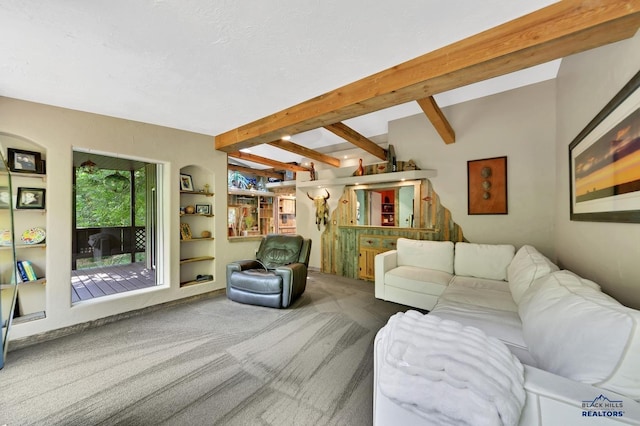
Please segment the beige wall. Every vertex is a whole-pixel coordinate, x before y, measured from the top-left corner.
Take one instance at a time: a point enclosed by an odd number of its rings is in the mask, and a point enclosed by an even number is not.
[[[640,68],[640,35],[636,34],[634,38],[573,56],[563,60],[557,80],[557,145],[556,149],[557,167],[556,234],[555,243],[558,260],[562,266],[599,283],[604,291],[631,307],[640,308],[640,224],[569,221],[569,195],[568,146],[579,133],[619,91]]]
[[[426,117],[422,114],[394,121],[389,124],[389,143],[394,145],[398,159],[405,160],[413,159],[421,169],[437,169],[438,177],[431,179],[435,191],[440,195],[442,204],[451,210],[453,220],[462,227],[465,236],[470,242],[485,243],[509,243],[518,247],[524,244],[531,244],[550,257],[554,258],[555,159],[555,89],[553,80],[448,107],[442,110],[456,132],[456,142],[448,146],[444,143]],[[508,199],[508,215],[467,215],[467,161],[507,155]]]
[[[225,287],[225,266],[228,261],[253,255],[257,243],[253,242],[230,244],[226,237],[226,155],[214,150],[212,137],[173,129],[0,97],[0,131],[29,139],[46,151],[47,169],[47,202],[46,319],[16,325],[12,328],[11,340],[47,331],[202,293]],[[73,148],[90,149],[133,157],[164,164],[165,208],[163,212],[166,219],[162,231],[164,240],[163,249],[166,261],[161,285],[151,289],[96,299],[71,306],[70,279],[72,222],[71,218],[72,194],[71,188]],[[209,171],[212,177],[213,205],[215,217],[215,283],[179,288],[179,212],[178,177],[180,168],[188,165],[197,165]]]

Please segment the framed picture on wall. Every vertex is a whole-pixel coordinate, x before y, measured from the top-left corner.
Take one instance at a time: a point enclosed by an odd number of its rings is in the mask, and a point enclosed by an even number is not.
[[[640,222],[640,89],[640,71],[632,78],[578,135],[569,146],[570,200],[570,219],[575,221]]]
[[[16,209],[45,209],[45,198],[46,190],[43,188],[35,188],[19,187],[17,191]]]
[[[12,148],[7,148],[7,157],[9,169],[14,172],[23,173],[37,173],[39,174],[44,173],[43,167],[43,162],[41,158],[41,153],[37,152],[23,150]]]
[[[180,190],[183,191],[194,191],[193,181],[191,175],[181,173],[180,176]]]
[[[196,204],[195,208],[197,214],[206,215],[210,215],[211,213],[211,205],[209,204]]]
[[[507,156],[475,160],[467,161],[468,187],[468,215],[491,214],[508,214],[507,195]]]

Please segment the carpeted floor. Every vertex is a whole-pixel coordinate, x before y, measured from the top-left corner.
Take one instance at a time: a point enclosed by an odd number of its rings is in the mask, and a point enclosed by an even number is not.
[[[220,296],[165,308],[98,327],[84,332],[9,352],[5,368],[0,371],[0,425],[228,425],[372,425],[373,341],[375,334],[394,313],[409,309],[404,306],[378,300],[373,297],[373,284],[311,271],[306,292],[290,309],[282,310],[239,304]]]

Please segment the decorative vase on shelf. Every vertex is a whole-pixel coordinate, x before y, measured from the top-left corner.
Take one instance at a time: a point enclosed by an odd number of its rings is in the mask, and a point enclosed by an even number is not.
[[[359,165],[355,172],[354,171],[353,176],[363,176],[364,174],[363,160],[361,159],[359,159]]]

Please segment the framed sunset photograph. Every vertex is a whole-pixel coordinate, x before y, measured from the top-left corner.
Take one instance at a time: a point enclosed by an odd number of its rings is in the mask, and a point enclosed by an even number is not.
[[[570,219],[579,221],[640,222],[640,89],[640,73],[638,73],[630,81],[587,126],[569,146],[570,193],[571,198]]]

